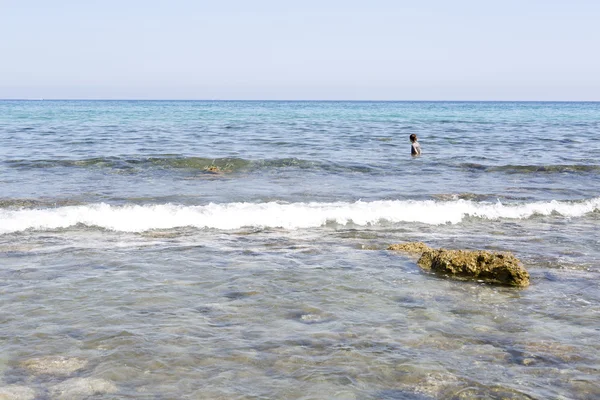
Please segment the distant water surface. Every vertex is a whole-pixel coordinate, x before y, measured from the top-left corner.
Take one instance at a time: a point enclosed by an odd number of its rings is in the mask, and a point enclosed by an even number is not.
[[[0,395],[42,398],[99,396],[108,398],[315,399],[436,399],[440,398],[583,399],[600,398],[600,160],[600,103],[464,102],[94,101],[0,101]],[[420,240],[433,247],[513,251],[531,273],[531,286],[523,290],[448,280],[422,272],[411,257],[386,251],[388,244]],[[408,136],[416,132],[424,155],[412,159]]]

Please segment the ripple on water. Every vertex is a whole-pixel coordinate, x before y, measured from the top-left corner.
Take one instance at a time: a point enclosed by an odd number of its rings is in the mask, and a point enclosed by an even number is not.
[[[317,324],[329,322],[333,321],[335,318],[333,314],[325,312],[317,308],[313,307],[305,307],[300,310],[295,310],[288,312],[287,317],[292,320],[306,324]]]

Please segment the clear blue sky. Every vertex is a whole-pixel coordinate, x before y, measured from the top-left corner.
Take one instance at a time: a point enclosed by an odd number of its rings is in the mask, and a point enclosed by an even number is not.
[[[0,0],[0,98],[207,99],[362,99],[407,100],[600,100],[600,0],[338,0],[145,0]]]

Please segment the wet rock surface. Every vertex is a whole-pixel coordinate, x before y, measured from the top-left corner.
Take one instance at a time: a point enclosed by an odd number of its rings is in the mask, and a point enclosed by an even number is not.
[[[529,274],[518,259],[511,252],[499,252],[459,250],[433,249],[421,242],[409,242],[390,245],[387,250],[401,251],[413,256],[420,254],[417,264],[421,269],[454,278],[483,281],[488,283],[519,287],[525,287],[529,285]]]
[[[520,262],[512,253],[500,253],[484,251],[452,250],[438,249],[440,250],[425,251],[419,260],[418,265],[423,269],[453,277],[480,280],[491,283],[519,287],[525,287],[529,285],[529,275]]]
[[[393,244],[388,247],[388,250],[399,251],[404,252],[410,254],[421,254],[426,251],[431,251],[432,249],[424,243],[420,242],[408,242],[406,243]]]

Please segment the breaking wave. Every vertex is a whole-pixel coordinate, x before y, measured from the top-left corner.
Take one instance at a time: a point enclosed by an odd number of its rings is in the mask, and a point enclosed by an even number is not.
[[[392,223],[457,224],[469,217],[494,220],[503,219],[526,219],[536,215],[558,215],[566,217],[580,217],[586,214],[600,211],[600,197],[588,200],[538,202],[515,204],[477,202],[469,200],[438,201],[392,200],[366,202],[302,203],[282,203],[278,202],[256,203],[233,203],[190,206],[172,204],[150,205],[111,205],[103,203],[40,209],[0,209],[0,234],[30,230],[50,230],[82,225],[124,232],[140,232],[157,229],[170,229],[180,227],[190,227],[229,230],[247,227],[295,229],[320,227],[329,223],[344,225],[373,226]]]

